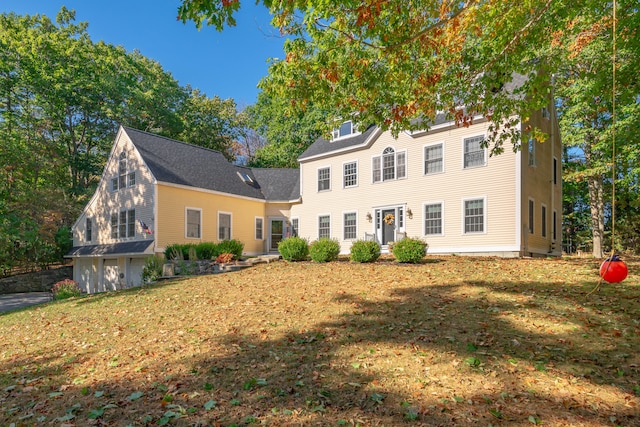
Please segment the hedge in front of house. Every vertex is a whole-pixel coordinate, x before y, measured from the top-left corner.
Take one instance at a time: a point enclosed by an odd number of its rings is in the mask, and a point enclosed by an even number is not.
[[[356,240],[352,245],[350,251],[350,260],[356,262],[364,263],[371,262],[375,262],[379,257],[381,253],[380,246],[376,241],[368,240],[370,241],[360,240]]]
[[[426,242],[418,238],[403,238],[393,244],[392,252],[397,261],[403,263],[417,263],[424,258],[426,254],[426,250],[428,246]]]
[[[303,238],[294,236],[281,240],[278,244],[278,250],[284,260],[291,262],[298,261],[302,261],[306,260],[309,253],[309,245],[307,240]]]
[[[235,239],[221,241],[220,243],[208,242],[203,242],[196,244],[192,243],[182,244],[173,244],[166,246],[164,254],[166,260],[187,260],[191,261],[200,260],[210,260],[214,259],[223,253],[232,253],[236,259],[241,257],[244,247],[244,243]]]
[[[316,262],[329,262],[337,259],[340,252],[340,245],[338,241],[334,239],[326,238],[320,238],[310,244],[309,249],[309,253],[312,260]]]

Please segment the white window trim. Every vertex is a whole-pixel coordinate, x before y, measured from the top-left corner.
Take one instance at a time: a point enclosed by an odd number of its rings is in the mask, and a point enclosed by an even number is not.
[[[444,200],[436,200],[432,201],[422,202],[422,209],[421,213],[422,219],[422,233],[425,238],[431,237],[436,237],[445,236],[445,204]],[[426,222],[425,209],[427,205],[434,205],[439,203],[441,207],[441,230],[442,230],[440,234],[426,234],[426,230],[425,223]],[[464,208],[464,202],[463,205]]]
[[[332,187],[332,174],[331,165],[326,165],[328,166],[317,167],[316,170],[316,191],[317,193],[321,193],[331,191]],[[324,169],[328,169],[329,171],[329,187],[330,188],[321,190],[319,188],[318,189],[320,180],[319,179],[319,171]]]
[[[546,217],[548,216],[548,212],[547,205],[543,203],[541,203],[540,211],[541,217],[541,228],[540,226],[541,237],[546,238],[548,237],[549,230],[548,227],[548,222]],[[543,209],[545,211],[545,215],[543,217],[542,213]]]
[[[201,208],[191,207],[185,207],[184,214],[184,234],[185,238],[190,239],[197,240],[201,240],[204,232],[203,229],[203,219],[202,210]],[[189,210],[198,211],[200,215],[200,236],[198,237],[189,237],[188,234],[188,212]]]
[[[293,236],[294,229],[293,224],[294,220],[297,220],[298,224],[297,231],[297,236],[299,236],[300,232],[300,218],[298,217],[291,217],[290,222],[290,236]]]
[[[440,174],[445,173],[445,145],[444,141],[439,141],[431,143],[424,144],[422,148],[422,155],[423,159],[422,164],[422,168],[423,176],[431,176]],[[442,171],[438,172],[430,173],[426,173],[425,166],[426,162],[426,158],[425,153],[426,149],[438,145],[442,145]]]
[[[338,141],[341,140],[359,135],[363,132],[357,130],[358,128],[357,124],[354,123],[353,120],[347,120],[342,122],[341,122],[338,128],[333,129],[332,132],[332,136],[330,142]],[[347,122],[351,122],[351,128],[352,132],[346,135],[337,137],[335,136],[337,132],[339,132],[340,127]]]
[[[254,240],[260,241],[264,240],[264,223],[265,225],[264,217],[259,216],[255,216],[254,219]],[[259,239],[257,236],[257,224],[258,220],[261,220],[261,235]]]
[[[535,211],[535,199],[530,197],[528,198],[527,209],[527,230],[529,235],[534,235],[535,233],[535,216],[536,218]],[[533,204],[531,207],[531,203]]]
[[[371,157],[371,179],[373,184],[403,180],[408,179],[409,171],[409,166],[408,153],[407,149],[398,150],[391,146],[387,146],[377,155]],[[384,152],[387,148],[391,148],[394,152],[394,178],[385,180],[384,177],[384,162],[383,160]],[[404,153],[405,157],[405,161],[404,165],[405,173],[404,177],[398,179],[398,162],[397,158],[399,153]],[[380,180],[375,182],[374,177],[374,159],[378,158],[380,163]],[[423,159],[424,157],[424,151],[423,153]]]
[[[462,215],[461,214],[462,235],[468,236],[473,235],[483,235],[488,233],[487,214],[487,205],[488,207],[487,199],[487,195],[482,195],[484,196],[468,197],[462,199],[461,209]],[[483,232],[465,232],[465,219],[466,215],[465,208],[465,202],[475,200],[483,200]]]
[[[342,163],[342,184],[343,188],[355,188],[359,186],[359,163],[357,159],[355,160],[347,161]],[[356,178],[356,184],[354,185],[348,185],[350,186],[345,185],[345,177],[346,179],[345,170],[345,166],[354,163],[355,163],[356,170],[355,174]]]
[[[316,232],[318,239],[322,238],[320,236],[320,223],[319,221],[320,217],[323,217],[328,216],[329,218],[329,234],[328,238],[331,238],[332,234],[331,232],[332,230],[332,218],[330,213],[324,213],[322,214],[318,214],[316,218]]]
[[[342,236],[341,236],[343,241],[354,241],[358,239],[359,231],[358,211],[356,210],[349,210],[345,211],[342,211],[341,215],[342,217]],[[345,226],[346,228],[345,219],[345,215],[347,214],[355,214],[355,237],[353,238],[346,239],[345,236]]]
[[[221,211],[217,211],[217,230],[216,237],[218,241],[222,241],[224,239],[220,239],[220,215],[229,215],[229,240],[233,239],[233,216],[232,212]]]
[[[478,168],[485,167],[488,165],[488,148],[483,148],[484,154],[484,161],[482,165],[470,166],[465,167],[464,161],[465,157],[465,140],[482,136],[485,140],[486,136],[485,132],[480,134],[463,136],[461,141],[462,147],[462,154],[461,165],[463,170]]]

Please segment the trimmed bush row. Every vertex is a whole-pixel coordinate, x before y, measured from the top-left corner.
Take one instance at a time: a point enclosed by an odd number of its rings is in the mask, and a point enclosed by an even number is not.
[[[234,239],[230,240],[225,240],[218,243],[208,242],[203,242],[196,244],[172,244],[167,246],[164,253],[167,260],[210,260],[215,259],[222,254],[227,253],[233,254],[235,258],[240,258],[244,248],[244,244],[237,240]]]
[[[328,262],[337,259],[340,251],[340,246],[338,241],[334,239],[322,238],[315,241],[310,244],[306,239],[298,237],[289,237],[279,242],[278,249],[283,259],[290,262],[307,260],[308,255],[314,262]],[[403,263],[417,263],[425,257],[428,246],[426,242],[418,238],[405,238],[392,244],[392,252],[397,261]],[[352,245],[350,251],[350,260],[354,262],[374,262],[380,257],[380,245],[374,241],[357,240]]]

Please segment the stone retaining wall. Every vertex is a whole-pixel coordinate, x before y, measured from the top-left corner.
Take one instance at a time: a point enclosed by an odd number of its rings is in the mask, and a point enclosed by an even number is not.
[[[72,265],[63,267],[36,272],[17,275],[4,278],[0,278],[0,294],[20,293],[31,292],[46,292],[50,291],[54,284],[65,279],[73,279],[73,274]]]

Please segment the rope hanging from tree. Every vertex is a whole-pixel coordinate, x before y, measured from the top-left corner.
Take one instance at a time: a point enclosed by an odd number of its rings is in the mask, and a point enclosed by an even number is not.
[[[616,0],[613,0],[613,7],[612,62],[612,115],[611,119],[612,133],[612,194],[611,209],[612,213],[611,226],[611,255],[602,262],[599,272],[601,278],[597,285],[589,294],[596,292],[599,288],[604,280],[610,283],[618,283],[624,280],[628,273],[628,269],[626,265],[615,253],[615,216],[616,212],[615,205],[616,157],[616,79],[617,52],[616,49],[616,30],[617,26],[616,5]]]

